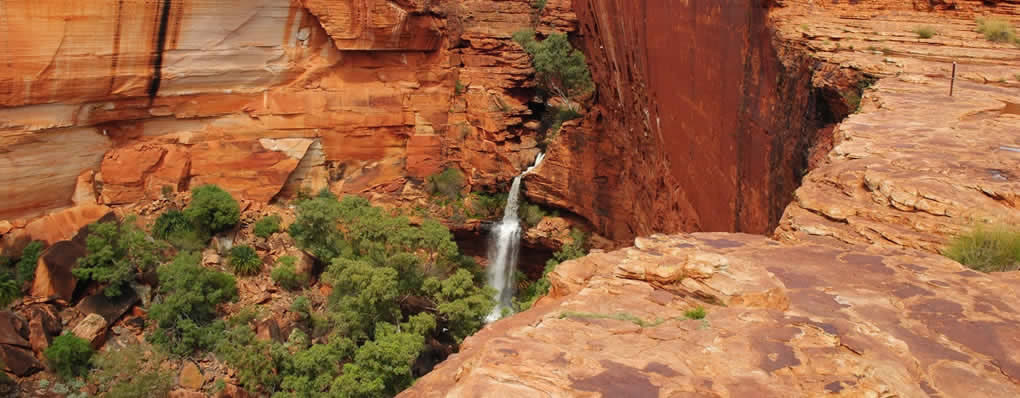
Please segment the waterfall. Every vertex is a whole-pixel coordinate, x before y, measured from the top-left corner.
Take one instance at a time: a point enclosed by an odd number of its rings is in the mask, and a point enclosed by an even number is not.
[[[511,307],[511,300],[515,288],[513,276],[518,260],[522,231],[518,215],[521,178],[539,165],[544,158],[544,153],[540,153],[536,158],[535,163],[520,175],[514,178],[505,206],[503,219],[491,228],[488,245],[488,265],[487,269],[489,285],[497,289],[496,299],[497,305],[487,317],[485,321],[490,322],[500,319],[504,310]]]

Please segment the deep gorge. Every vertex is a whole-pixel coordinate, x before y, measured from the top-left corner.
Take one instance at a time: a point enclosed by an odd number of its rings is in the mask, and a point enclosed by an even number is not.
[[[215,184],[239,202],[239,222],[206,238],[187,270],[230,269],[231,245],[250,245],[263,272],[238,277],[238,301],[213,308],[224,321],[262,309],[241,325],[204,324],[275,359],[296,329],[321,346],[336,336],[315,336],[314,310],[335,306],[333,291],[356,285],[357,276],[331,274],[329,251],[307,243],[316,233],[285,233],[289,225],[307,223],[307,201],[361,197],[354,214],[436,234],[429,220],[438,220],[458,252],[447,260],[422,243],[403,253],[422,257],[423,275],[450,278],[460,269],[479,275],[489,232],[501,218],[505,195],[517,175],[533,222],[523,223],[519,286],[547,284],[533,308],[495,322],[463,341],[459,322],[439,316],[439,305],[461,300],[476,313],[481,284],[454,299],[424,286],[403,295],[376,334],[373,322],[347,347],[329,346],[341,367],[369,342],[423,328],[419,314],[438,315],[402,383],[420,378],[403,396],[472,396],[600,393],[604,396],[748,396],[782,387],[804,396],[851,391],[952,396],[955,380],[982,379],[990,396],[1017,390],[1017,360],[1008,348],[1020,315],[1007,296],[1016,279],[971,276],[958,264],[935,255],[947,239],[981,217],[1018,221],[1011,175],[991,181],[983,170],[1010,170],[1013,158],[975,155],[966,149],[1012,145],[1011,114],[989,116],[989,104],[1015,104],[1016,51],[1007,44],[985,44],[967,27],[976,16],[990,15],[1016,21],[1020,6],[1008,1],[909,2],[894,0],[816,4],[806,0],[394,0],[118,1],[116,6],[58,5],[12,0],[0,5],[0,251],[16,261],[34,241],[45,245],[31,283],[18,279],[20,296],[0,316],[0,357],[22,387],[53,378],[43,353],[61,331],[96,329],[94,348],[111,347],[146,333],[149,303],[164,300],[156,272],[139,273],[133,281],[151,296],[124,305],[101,301],[101,283],[79,283],[71,276],[92,222],[130,219],[147,228],[168,211],[187,208],[197,187]],[[528,53],[511,37],[529,28],[543,38],[562,33],[585,55],[595,89],[578,100],[580,117],[550,129],[556,100],[544,98]],[[173,396],[271,394],[249,387],[220,360],[196,355],[174,358]],[[305,311],[293,306],[299,295],[269,276],[282,257],[294,257],[312,303]],[[580,232],[592,254],[543,270]],[[947,63],[960,60],[963,70],[956,100],[941,98]],[[931,41],[916,38],[910,28],[955,20]],[[256,237],[256,223],[277,216],[280,233]],[[396,263],[388,257],[358,268],[367,275]],[[995,349],[966,339],[976,326]],[[329,231],[346,237],[357,221],[346,220]],[[360,256],[372,257],[372,245],[348,242]],[[700,348],[697,359],[673,350],[675,346]],[[98,302],[106,321],[89,327]],[[546,156],[540,166],[522,175],[540,152]],[[330,392],[332,381],[300,391]],[[278,379],[273,388],[303,396]],[[450,270],[432,269],[441,256]],[[892,349],[875,341],[898,341]]]

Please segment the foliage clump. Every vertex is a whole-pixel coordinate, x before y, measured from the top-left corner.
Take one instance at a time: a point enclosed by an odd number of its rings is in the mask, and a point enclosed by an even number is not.
[[[17,282],[15,277],[8,271],[0,271],[0,307],[6,307],[16,300],[21,294],[21,285]]]
[[[120,295],[125,284],[134,279],[137,274],[150,270],[160,261],[158,245],[148,237],[144,231],[134,225],[134,218],[130,217],[122,223],[108,222],[93,223],[89,227],[89,234],[86,240],[86,255],[78,260],[78,266],[72,269],[72,275],[83,280],[92,280],[106,284],[104,294],[109,297],[115,297]]]
[[[706,311],[704,307],[698,306],[698,307],[685,311],[685,316],[687,319],[698,320],[704,319],[707,315]]]
[[[72,334],[66,333],[55,338],[48,348],[44,351],[44,355],[53,371],[63,378],[68,379],[84,375],[88,372],[90,364],[94,351],[87,340],[78,337]]]
[[[96,385],[103,398],[133,398],[166,397],[173,386],[173,374],[161,368],[162,363],[166,360],[166,356],[159,353],[146,353],[141,344],[132,344],[117,350],[112,349],[100,354],[94,358],[93,363],[95,368],[88,378],[92,384]]]
[[[255,235],[262,238],[268,238],[281,230],[281,217],[277,215],[270,215],[262,218],[256,222],[254,229]]]
[[[276,284],[288,290],[296,290],[301,288],[308,283],[308,276],[302,273],[298,273],[296,269],[296,258],[292,256],[284,256],[278,259],[278,263],[271,273],[271,277]]]
[[[999,226],[980,226],[967,233],[959,236],[952,240],[947,248],[943,251],[943,255],[975,270],[986,272],[1014,271],[1020,269],[1020,231],[1014,230]]]
[[[20,257],[16,265],[16,279],[19,285],[33,280],[34,278],[39,258],[45,248],[44,242],[40,241],[32,241],[23,249]]]
[[[178,210],[171,209],[166,211],[158,216],[153,225],[152,230],[153,237],[159,239],[166,240],[173,236],[193,229],[191,222],[185,214]]]
[[[912,31],[917,34],[920,38],[925,39],[929,39],[935,36],[937,32],[933,27],[929,26],[919,26]]]
[[[196,226],[211,233],[219,232],[238,224],[240,217],[240,208],[238,202],[227,192],[215,185],[204,185],[193,190],[191,202],[184,212],[188,219],[192,221]]]
[[[449,202],[456,201],[461,198],[461,192],[464,186],[464,177],[460,170],[451,167],[446,169],[439,173],[428,177],[426,180],[426,191],[435,198]]]
[[[513,39],[524,48],[532,58],[532,65],[535,69],[540,88],[548,94],[560,98],[568,108],[577,112],[578,108],[572,99],[585,95],[593,89],[594,85],[583,53],[574,49],[565,34],[553,34],[540,41],[536,40],[535,30],[525,30],[514,33]]]
[[[158,269],[160,300],[153,303],[149,314],[149,318],[157,322],[157,328],[149,337],[150,341],[162,347],[167,351],[176,355],[187,355],[199,349],[209,349],[215,344],[223,325],[216,325],[217,305],[238,299],[238,291],[234,277],[228,274],[204,268],[199,265],[199,255],[194,253],[179,254],[172,262]]]
[[[234,270],[235,274],[247,276],[257,274],[261,269],[262,261],[255,250],[251,246],[245,245],[240,245],[231,247],[229,261]]]
[[[1018,43],[1015,28],[1007,21],[1002,19],[986,18],[979,18],[976,20],[978,32],[984,35],[986,39],[993,42],[1006,43],[1014,42]]]

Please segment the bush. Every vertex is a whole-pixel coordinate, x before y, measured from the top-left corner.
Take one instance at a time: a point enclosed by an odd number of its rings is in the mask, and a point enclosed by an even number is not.
[[[976,20],[978,32],[983,34],[987,40],[994,42],[1002,42],[1007,43],[1016,41],[1016,33],[1014,28],[1008,21],[1000,19],[993,19],[979,18]]]
[[[446,328],[457,343],[478,331],[484,324],[484,319],[496,305],[494,298],[496,291],[488,286],[480,288],[474,284],[472,275],[469,271],[461,269],[451,276],[441,281],[436,278],[429,278],[424,283],[423,289],[437,304],[438,313],[446,323]]]
[[[242,275],[254,275],[259,273],[262,264],[262,260],[251,246],[243,245],[239,245],[233,247],[230,251],[230,263],[234,270],[235,274]]]
[[[281,230],[280,224],[282,220],[278,215],[272,215],[261,218],[255,225],[254,230],[255,235],[262,238],[268,238]]]
[[[166,240],[172,235],[192,230],[193,226],[183,212],[176,210],[168,210],[160,215],[155,221],[152,228],[152,236],[158,239]]]
[[[526,226],[531,227],[537,226],[544,218],[549,216],[551,214],[544,210],[541,206],[522,200],[519,206],[519,218]]]
[[[332,384],[332,393],[342,397],[385,397],[394,396],[411,385],[414,379],[411,370],[412,364],[424,348],[424,339],[422,335],[408,332],[398,332],[395,325],[382,323],[377,326],[378,334],[375,340],[366,343],[358,349],[354,356],[354,361],[343,365],[343,372]]]
[[[8,272],[4,270],[0,272],[0,307],[5,307],[9,305],[21,296],[21,284],[17,282],[15,277]]]
[[[473,193],[470,205],[471,212],[470,216],[476,218],[497,218],[501,216],[506,204],[508,195],[504,193],[497,194]]]
[[[554,107],[552,111],[547,113],[545,117],[548,121],[549,125],[549,131],[554,135],[558,133],[561,128],[563,123],[567,121],[576,119],[582,116],[579,112],[568,107]]]
[[[366,339],[374,334],[374,328],[378,322],[394,322],[400,319],[401,314],[399,306],[396,300],[399,294],[397,272],[392,268],[372,266],[366,262],[337,257],[331,264],[325,274],[325,279],[334,288],[329,300],[330,306],[346,330],[345,335],[355,339]]]
[[[531,57],[532,61],[540,87],[548,93],[561,97],[570,107],[571,99],[586,94],[593,89],[594,85],[583,53],[574,49],[565,34],[551,34],[545,40],[537,41],[533,29],[516,32],[513,36],[513,40],[520,44]]]
[[[71,334],[64,334],[54,339],[48,348],[43,352],[52,370],[64,379],[70,379],[79,376],[85,375],[89,369],[89,364],[94,351],[87,340],[78,337]]]
[[[979,226],[969,233],[956,237],[943,252],[944,255],[962,264],[978,271],[987,272],[1012,271],[1020,269],[1020,231],[1010,230],[1004,227],[989,227]]]
[[[338,256],[343,246],[342,237],[338,229],[342,210],[338,201],[332,198],[318,197],[301,201],[297,207],[297,217],[294,223],[289,227],[289,233],[299,247],[307,251],[321,261],[327,262]]]
[[[705,318],[707,314],[704,308],[700,306],[686,311],[684,315],[687,319],[700,320]]]
[[[135,278],[136,274],[151,270],[159,261],[159,246],[154,242],[139,228],[135,226],[133,218],[129,218],[119,225],[113,222],[94,223],[89,226],[90,233],[86,240],[86,255],[78,260],[78,266],[72,269],[72,274],[79,279],[95,281],[106,284],[104,294],[109,297],[119,296],[124,285]]]
[[[276,284],[288,290],[296,290],[301,288],[308,283],[308,279],[307,275],[297,273],[295,266],[296,259],[292,256],[285,256],[280,258],[277,265],[271,273],[271,277]]]
[[[193,190],[191,202],[184,212],[188,219],[204,230],[214,233],[230,228],[239,222],[240,214],[240,209],[236,200],[227,192],[215,185],[204,185]]]
[[[917,34],[920,38],[925,39],[929,39],[933,37],[937,34],[936,30],[932,27],[928,26],[922,26],[914,29],[913,32]]]
[[[19,285],[33,280],[37,268],[38,260],[42,253],[45,246],[44,242],[40,241],[31,241],[23,250],[21,256],[16,266],[16,279]]]
[[[426,191],[435,197],[439,197],[444,198],[448,201],[455,201],[461,199],[461,192],[464,186],[464,176],[457,168],[448,168],[440,173],[428,177],[426,181]]]
[[[217,355],[236,372],[240,385],[249,391],[270,394],[277,389],[283,378],[281,372],[290,354],[281,344],[274,341],[263,341],[255,338],[255,334],[247,324],[240,324],[230,328],[216,347]]]
[[[546,6],[547,0],[532,0],[531,4],[532,8],[537,9],[535,10],[542,11]]]
[[[166,397],[173,386],[174,375],[160,367],[165,360],[165,356],[158,353],[147,353],[140,344],[133,344],[115,351],[109,350],[97,356],[94,360],[95,369],[89,377],[90,383],[96,385],[104,398],[133,398]]]
[[[216,342],[221,331],[222,325],[213,324],[217,311],[217,305],[238,299],[238,292],[234,277],[228,274],[208,269],[198,265],[200,258],[197,253],[185,253],[177,256],[174,261],[158,269],[160,299],[153,303],[148,317],[157,322],[157,330],[149,336],[152,342],[177,355],[187,355],[198,349],[208,349]]]

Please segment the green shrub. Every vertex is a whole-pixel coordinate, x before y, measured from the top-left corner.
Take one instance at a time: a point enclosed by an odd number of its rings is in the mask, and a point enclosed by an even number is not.
[[[217,342],[224,326],[214,323],[219,305],[237,299],[238,293],[234,277],[228,274],[205,268],[199,265],[200,256],[196,253],[182,253],[170,263],[158,269],[160,297],[152,304],[148,317],[157,323],[157,329],[149,336],[149,340],[175,355],[187,355],[199,349],[207,349]]]
[[[513,40],[520,44],[531,57],[533,66],[540,86],[545,92],[562,98],[570,108],[571,99],[586,94],[593,89],[594,85],[583,53],[574,49],[565,34],[553,34],[541,41],[536,41],[534,29],[516,32],[513,36]]]
[[[117,350],[111,349],[98,355],[93,361],[95,369],[88,379],[90,383],[96,386],[104,398],[133,398],[166,397],[169,393],[173,385],[174,375],[160,367],[167,357],[158,353],[147,353],[140,344],[132,344]]]
[[[262,238],[268,238],[281,230],[280,224],[282,220],[278,215],[272,215],[261,218],[255,225],[254,230],[255,235]]]
[[[34,279],[39,257],[40,257],[45,247],[44,241],[31,241],[23,250],[21,256],[16,266],[16,279],[19,285]]]
[[[466,90],[467,87],[459,80],[457,80],[455,84],[455,95],[458,96],[462,95]]]
[[[21,284],[17,282],[15,277],[5,270],[1,270],[0,273],[0,307],[6,307],[16,300],[21,296]]]
[[[568,107],[554,107],[551,112],[547,112],[547,116],[549,124],[549,131],[554,135],[558,133],[561,128],[563,123],[567,121],[576,119],[582,116],[582,114]]]
[[[706,312],[704,308],[700,306],[686,311],[684,315],[687,319],[698,320],[704,319],[706,316]]]
[[[969,233],[961,235],[952,240],[943,252],[944,255],[964,265],[976,270],[986,272],[1012,271],[1020,269],[1020,231],[1012,230],[999,226],[979,226]]]
[[[159,261],[159,246],[147,236],[145,232],[134,225],[134,217],[130,217],[119,225],[114,222],[106,222],[91,224],[89,228],[90,233],[86,240],[86,255],[78,260],[78,266],[72,269],[72,275],[83,280],[91,280],[106,284],[104,294],[109,297],[115,297],[121,294],[123,286],[135,278],[136,274],[145,272],[153,268]]]
[[[480,218],[491,219],[500,217],[506,205],[508,195],[506,193],[492,194],[476,192],[472,194],[470,206],[471,213],[470,216],[474,218]]]
[[[68,379],[84,375],[88,372],[90,361],[94,353],[94,351],[87,340],[78,337],[72,334],[66,333],[55,338],[48,348],[44,351],[44,355],[53,371],[63,378]]]
[[[231,248],[229,261],[234,270],[235,274],[242,275],[254,275],[260,272],[262,260],[251,246],[243,245],[239,245]]]
[[[526,201],[522,200],[519,206],[519,210],[518,211],[520,220],[529,227],[537,226],[544,218],[549,216],[551,214],[546,211],[540,206],[536,204],[532,204]]]
[[[412,364],[424,348],[424,339],[422,335],[409,332],[398,332],[394,324],[380,323],[376,328],[378,332],[374,341],[370,341],[358,348],[353,361],[344,365],[342,374],[332,383],[332,393],[342,397],[386,397],[393,396],[411,385],[413,381]]]
[[[400,319],[401,314],[397,299],[399,295],[397,271],[391,268],[373,266],[364,261],[337,258],[330,264],[324,275],[325,280],[334,287],[330,299],[330,308],[336,315],[345,329],[345,335],[355,339],[365,339],[373,335],[376,324],[380,322],[395,322]]]
[[[238,202],[227,192],[215,185],[204,185],[193,190],[191,202],[184,212],[187,218],[204,230],[214,233],[230,228],[238,223],[240,216],[240,210]]]
[[[923,39],[929,39],[933,37],[937,34],[936,30],[930,26],[922,26],[914,28],[913,32]]]
[[[464,186],[464,176],[457,168],[448,168],[440,173],[428,177],[426,181],[426,191],[435,197],[439,197],[444,198],[449,201],[455,201],[461,198],[461,192]]]
[[[296,290],[301,288],[308,283],[308,279],[307,275],[297,273],[295,265],[296,258],[292,256],[285,256],[280,258],[277,265],[271,272],[271,277],[276,284],[288,290]]]
[[[183,212],[176,210],[167,210],[158,217],[155,221],[152,228],[152,236],[158,239],[167,240],[170,236],[194,229],[187,216]]]
[[[1000,19],[993,19],[979,18],[976,20],[978,32],[983,34],[987,40],[994,42],[1002,42],[1007,43],[1016,41],[1016,34],[1015,29],[1008,21]]]
[[[283,378],[281,372],[289,358],[290,354],[280,343],[256,339],[253,330],[246,324],[240,324],[230,328],[216,346],[216,353],[230,368],[236,372],[240,385],[249,391],[264,393],[268,395],[276,391]]]
[[[531,4],[532,8],[537,9],[535,10],[542,11],[546,7],[547,1],[548,0],[532,0]]]
[[[436,278],[429,278],[424,282],[423,291],[430,296],[437,305],[438,312],[445,324],[450,334],[458,344],[465,338],[477,332],[484,324],[484,319],[492,310],[496,304],[494,300],[495,290],[489,286],[479,287],[474,284],[472,275],[469,271],[462,269],[442,281]]]
[[[356,347],[351,340],[343,338],[332,338],[328,344],[316,344],[293,354],[284,371],[284,376],[281,385],[281,390],[288,393],[287,397],[296,397],[309,398],[323,396],[323,392],[329,389],[332,382],[339,375],[341,363],[352,357]]]

